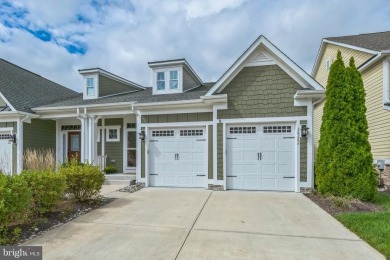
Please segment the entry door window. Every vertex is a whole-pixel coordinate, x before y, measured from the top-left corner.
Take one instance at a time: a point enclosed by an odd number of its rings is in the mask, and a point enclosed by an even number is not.
[[[128,129],[127,132],[127,167],[131,168],[132,167],[136,167],[136,140],[137,138],[135,129]]]
[[[80,136],[78,135],[71,135],[71,152],[79,152],[80,150]]]
[[[70,160],[72,158],[77,158],[78,161],[80,161],[81,143],[81,133],[79,132],[68,132],[68,160]]]

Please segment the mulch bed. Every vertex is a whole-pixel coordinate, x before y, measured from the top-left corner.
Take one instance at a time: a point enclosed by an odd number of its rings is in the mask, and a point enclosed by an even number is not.
[[[348,200],[348,199],[332,197],[333,196],[325,197],[316,193],[305,193],[304,195],[307,197],[320,207],[331,215],[335,216],[341,213],[356,212],[377,212],[386,210],[382,206],[369,202],[364,202],[356,199],[352,199]]]
[[[87,202],[77,202],[73,200],[69,199],[64,199],[54,210],[43,215],[42,217],[33,219],[28,223],[21,224],[13,226],[10,230],[16,228],[20,228],[21,230],[19,241],[16,241],[15,244],[21,244],[26,241],[43,234],[72,220],[78,217],[112,202],[116,198],[99,197],[95,199]]]

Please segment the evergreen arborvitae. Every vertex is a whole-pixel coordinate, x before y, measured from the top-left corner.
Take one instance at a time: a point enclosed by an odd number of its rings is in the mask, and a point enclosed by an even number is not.
[[[368,128],[365,114],[366,110],[365,101],[365,93],[360,73],[355,67],[353,57],[350,62],[350,67],[345,68],[340,52],[337,53],[337,60],[331,65],[326,92],[326,98],[322,120],[321,133],[316,162],[316,184],[319,192],[325,194],[331,194],[337,196],[350,196],[364,200],[372,200],[376,193],[376,181],[370,145],[368,141]]]

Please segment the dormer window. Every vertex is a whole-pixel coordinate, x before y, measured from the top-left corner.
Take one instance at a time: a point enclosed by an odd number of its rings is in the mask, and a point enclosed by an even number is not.
[[[153,70],[153,95],[182,93],[203,85],[202,81],[185,59],[178,59],[174,60],[168,60],[162,61],[148,62],[149,67]]]
[[[176,70],[172,70],[174,71],[169,71],[170,77],[170,89],[178,89],[178,71]]]
[[[165,90],[165,73],[163,72],[157,72],[157,90]]]
[[[94,78],[87,78],[87,96],[91,97],[95,96],[95,89],[94,82]]]

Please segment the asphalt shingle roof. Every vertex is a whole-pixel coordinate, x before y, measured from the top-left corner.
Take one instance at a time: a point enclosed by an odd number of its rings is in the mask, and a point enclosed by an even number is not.
[[[388,32],[381,32],[364,34],[345,36],[336,37],[332,37],[324,38],[327,40],[351,45],[375,51],[390,50],[390,31],[386,31]]]
[[[77,106],[97,104],[107,104],[111,103],[132,102],[144,103],[161,102],[165,102],[181,100],[187,100],[198,99],[202,96],[206,94],[210,88],[215,84],[213,83],[204,83],[204,85],[187,92],[182,93],[153,95],[152,92],[152,88],[149,87],[144,90],[122,94],[119,94],[114,96],[102,97],[97,99],[83,100],[83,95],[81,94],[73,98],[68,99],[42,106],[43,107],[52,107],[73,106]]]
[[[41,106],[61,100],[67,99],[80,95],[76,92],[49,80],[2,59],[0,59],[0,91],[16,110],[31,113],[35,113],[30,108]]]

